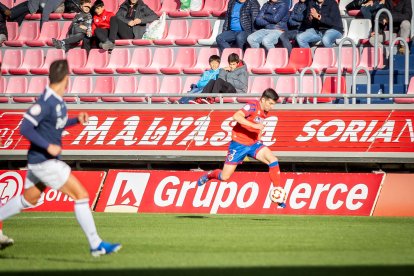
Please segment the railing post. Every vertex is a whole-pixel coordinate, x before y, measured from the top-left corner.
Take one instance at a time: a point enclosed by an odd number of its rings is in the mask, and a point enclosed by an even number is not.
[[[356,70],[353,71],[352,78],[353,83],[352,86],[352,94],[356,95],[356,76],[360,70],[364,71],[366,73],[367,77],[367,94],[370,95],[371,95],[371,79],[370,74],[368,68],[361,66],[358,67],[354,69]],[[367,100],[367,104],[371,104],[371,97],[368,97]],[[356,104],[356,99],[354,96],[351,103]]]
[[[405,78],[404,82],[405,86],[405,90],[408,86],[409,76],[409,54],[408,45],[407,41],[400,37],[396,37],[398,38],[392,39],[390,41],[390,45],[389,43],[390,48],[389,69],[390,70],[389,75],[389,94],[392,95],[393,93],[394,72],[394,63],[393,59],[394,53],[394,47],[397,41],[399,41],[403,43],[406,50],[405,53]]]
[[[304,74],[308,71],[311,71],[313,78],[313,93],[316,94],[317,94],[316,77],[316,73],[313,67],[305,67],[301,72],[299,78],[299,87],[298,96],[303,93],[303,78]],[[294,97],[292,101],[292,103],[296,104],[296,97]],[[313,97],[313,103],[316,104],[316,97]],[[302,102],[303,104],[303,99]]]
[[[338,46],[338,63],[337,82],[337,94],[341,94],[341,76],[342,70],[341,72],[342,58],[342,48],[344,43],[346,42],[350,42],[352,46],[352,69],[354,72],[356,65],[356,51],[357,51],[355,43],[351,38],[347,37],[343,38],[342,38]],[[346,102],[344,98],[344,103],[349,104],[348,100],[347,98]]]
[[[385,8],[381,8],[383,9],[378,10],[375,17],[374,26],[375,39],[374,40],[374,69],[377,69],[378,65],[378,37],[379,19],[380,15],[385,12],[388,16],[388,18],[389,22],[388,22],[390,34],[390,41],[392,41],[393,31],[393,20],[391,12],[387,9]],[[385,42],[385,32],[384,35],[383,39]]]

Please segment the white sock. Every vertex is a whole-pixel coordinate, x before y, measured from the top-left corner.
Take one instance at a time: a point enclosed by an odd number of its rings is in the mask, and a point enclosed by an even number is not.
[[[97,233],[95,224],[89,205],[89,199],[83,199],[75,201],[74,208],[76,218],[87,238],[91,249],[94,249],[98,247],[102,240]]]
[[[15,215],[21,212],[22,209],[34,206],[32,205],[24,199],[23,195],[21,195],[13,198],[4,205],[5,206],[0,207],[0,220],[3,221],[10,217]]]

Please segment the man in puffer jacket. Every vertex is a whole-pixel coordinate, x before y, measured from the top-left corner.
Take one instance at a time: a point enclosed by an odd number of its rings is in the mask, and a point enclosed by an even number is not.
[[[283,0],[270,0],[264,4],[259,13],[255,21],[256,25],[262,29],[255,32],[248,36],[247,40],[252,48],[259,48],[262,43],[267,51],[270,49],[275,47],[281,34],[287,30],[288,13],[289,9],[288,4]]]
[[[290,41],[295,39],[297,35],[301,29],[302,25],[302,23],[306,15],[307,9],[307,0],[300,0],[300,1],[296,3],[294,7],[289,16],[288,25],[288,31],[284,32],[279,38],[284,48],[288,50],[289,57],[292,50],[292,45]]]
[[[106,50],[113,49],[115,40],[119,38],[120,39],[141,39],[146,30],[146,24],[154,21],[158,19],[158,16],[141,0],[126,0],[120,7],[118,11],[115,16],[111,18],[110,23],[109,41],[101,44],[102,48]]]
[[[225,48],[231,48],[233,45],[238,48],[243,49],[247,40],[247,37],[256,30],[254,23],[255,19],[260,11],[260,6],[257,0],[230,0],[228,4],[228,8],[223,26],[223,32],[217,36],[216,40],[220,53],[221,54]]]

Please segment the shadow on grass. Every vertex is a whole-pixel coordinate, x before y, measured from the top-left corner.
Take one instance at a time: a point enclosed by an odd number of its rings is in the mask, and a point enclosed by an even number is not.
[[[166,269],[141,269],[109,270],[93,270],[71,271],[50,271],[10,272],[1,272],[1,275],[54,275],[56,274],[64,276],[71,275],[98,275],[103,276],[138,275],[175,275],[179,276],[194,275],[200,276],[223,275],[227,276],[232,275],[252,275],[256,276],[260,275],[264,275],[268,276],[273,275],[337,275],[351,276],[360,275],[413,275],[414,271],[414,266],[353,266],[341,267],[335,266],[329,267],[307,266],[299,266],[295,267],[258,267],[236,268],[214,268],[180,269],[176,268]]]
[[[183,219],[183,218],[192,219],[203,219],[208,218],[207,216],[193,215],[185,215],[181,216],[176,216],[176,218]]]

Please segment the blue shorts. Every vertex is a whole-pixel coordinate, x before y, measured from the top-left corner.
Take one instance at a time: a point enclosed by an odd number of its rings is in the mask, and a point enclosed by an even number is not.
[[[252,157],[256,159],[256,158],[257,153],[265,146],[261,142],[257,142],[254,144],[249,146],[241,144],[237,142],[233,141],[232,140],[229,146],[225,164],[241,164],[246,156],[248,156]]]

